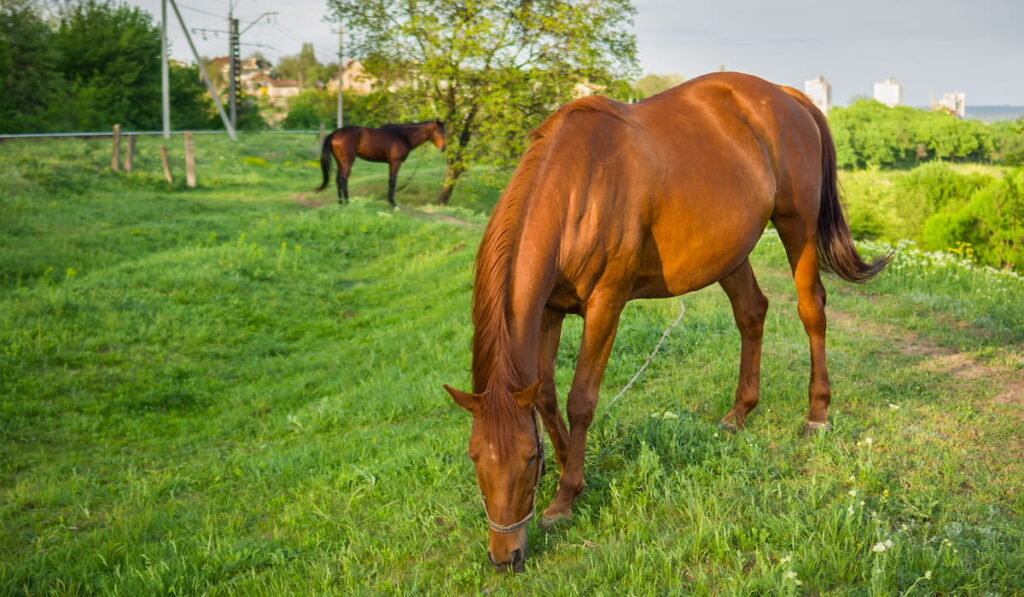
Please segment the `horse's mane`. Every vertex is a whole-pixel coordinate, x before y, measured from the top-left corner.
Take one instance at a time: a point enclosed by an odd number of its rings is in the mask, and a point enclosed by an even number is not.
[[[499,199],[484,234],[476,260],[473,305],[474,334],[472,375],[474,393],[488,393],[482,401],[482,421],[499,432],[490,435],[500,452],[509,450],[510,434],[500,432],[511,425],[519,415],[519,408],[512,396],[513,392],[522,390],[535,381],[536,372],[523,371],[512,344],[508,318],[511,278],[526,207],[539,170],[543,166],[551,142],[570,114],[583,111],[604,112],[627,122],[619,103],[597,95],[581,98],[566,104],[549,117],[530,134],[531,141],[508,185]]]
[[[429,120],[425,121],[410,123],[391,123],[383,125],[379,128],[393,128],[414,127],[418,127],[435,123],[439,121],[433,120]]]
[[[423,122],[409,123],[385,124],[379,130],[386,130],[405,139],[409,143],[415,146],[425,141],[427,137],[421,136],[421,130],[425,127],[436,123],[439,121],[432,120]]]

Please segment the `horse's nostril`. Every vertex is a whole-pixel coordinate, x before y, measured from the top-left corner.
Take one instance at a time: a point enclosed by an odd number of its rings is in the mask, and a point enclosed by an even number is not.
[[[508,565],[507,563],[503,564],[500,564],[495,561],[490,551],[487,551],[487,559],[490,564],[499,572],[503,572],[507,569]]]

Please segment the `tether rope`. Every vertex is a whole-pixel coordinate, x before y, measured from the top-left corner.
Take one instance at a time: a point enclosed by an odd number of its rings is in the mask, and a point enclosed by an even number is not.
[[[651,353],[629,381],[609,402],[602,412],[608,412],[613,405],[629,390],[653,361],[659,350],[671,332],[680,322],[683,318],[685,313],[685,305],[680,299],[680,312],[676,318],[663,332],[661,337],[654,347]]]

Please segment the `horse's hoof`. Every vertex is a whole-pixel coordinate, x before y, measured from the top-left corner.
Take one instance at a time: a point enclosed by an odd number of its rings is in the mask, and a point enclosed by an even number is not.
[[[545,531],[550,530],[557,525],[571,519],[571,514],[561,514],[552,516],[542,515],[539,521],[540,528]]]
[[[741,429],[733,424],[722,421],[718,422],[718,428],[726,433],[735,434]]]
[[[832,424],[826,423],[813,422],[807,421],[804,425],[800,436],[807,437],[813,436],[833,430]]]

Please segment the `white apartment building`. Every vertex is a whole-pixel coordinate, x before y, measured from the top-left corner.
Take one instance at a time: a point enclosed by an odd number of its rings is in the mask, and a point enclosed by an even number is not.
[[[902,104],[903,87],[893,78],[889,77],[885,81],[874,83],[874,99],[890,107],[896,106]]]
[[[831,105],[832,94],[831,91],[831,84],[822,76],[818,76],[816,79],[805,81],[804,88],[804,92],[808,97],[823,113],[827,115]]]
[[[941,99],[939,100],[938,105],[961,118],[965,118],[966,110],[965,93],[957,91],[944,93]]]

